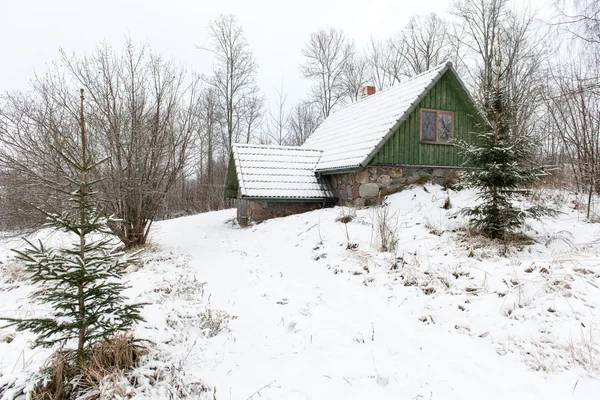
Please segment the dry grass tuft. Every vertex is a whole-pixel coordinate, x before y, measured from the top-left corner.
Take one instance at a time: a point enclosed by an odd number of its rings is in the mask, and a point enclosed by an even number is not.
[[[62,400],[80,398],[84,398],[89,400],[101,398],[101,385],[106,379],[115,380],[125,372],[137,366],[142,356],[146,354],[148,350],[131,336],[125,334],[116,337],[107,342],[99,343],[92,348],[88,356],[82,363],[78,361],[74,350],[59,350],[54,353],[43,370],[45,376],[44,380],[35,387],[31,394],[32,400]]]
[[[340,207],[339,211],[339,215],[335,220],[336,222],[340,222],[346,224],[350,222],[355,219],[357,215],[357,211],[356,207]]]
[[[442,186],[446,189],[452,189],[457,191],[462,190],[462,186],[460,182],[461,181],[461,177],[459,172],[455,170],[454,170],[450,172],[449,172],[444,179],[443,184]]]
[[[62,400],[67,398],[67,392],[66,385],[73,369],[70,360],[75,357],[74,353],[60,351],[56,351],[52,356],[48,364],[44,369],[48,374],[47,381],[43,384],[37,384],[31,394],[31,398],[34,400]]]
[[[29,275],[26,270],[24,265],[20,262],[14,259],[12,259],[5,263],[0,262],[0,282],[3,282],[7,284],[14,284],[14,283],[27,281],[29,279]]]
[[[447,210],[451,208],[452,208],[452,206],[449,195],[446,195],[444,202],[442,206],[443,209]]]
[[[535,240],[533,238],[526,234],[521,232],[514,232],[516,233],[511,233],[505,236],[506,237],[502,241],[507,245],[531,245],[535,244]]]
[[[516,232],[508,233],[501,239],[491,239],[483,232],[468,224],[465,228],[463,236],[463,240],[477,247],[488,247],[492,248],[500,246],[504,246],[506,251],[506,246],[517,246],[532,245],[536,243],[533,238],[522,232]]]
[[[335,221],[338,222],[340,222],[346,224],[350,222],[354,219],[354,217],[350,215],[345,215],[343,216],[337,217]]]
[[[389,252],[393,253],[396,252],[399,239],[398,230],[398,216],[396,212],[391,212],[388,204],[384,203],[375,209],[374,221],[373,225],[377,242],[377,247],[380,252]]]
[[[84,368],[84,375],[91,377],[101,378],[112,373],[126,370],[138,364],[141,357],[146,353],[146,349],[143,347],[129,335],[124,334],[114,338],[109,342],[100,343],[93,348],[91,356]]]

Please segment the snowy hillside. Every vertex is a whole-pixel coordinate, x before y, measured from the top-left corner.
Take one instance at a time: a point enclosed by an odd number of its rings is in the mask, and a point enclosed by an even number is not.
[[[564,212],[555,220],[532,224],[526,233],[536,242],[517,244],[507,249],[479,238],[469,238],[463,217],[455,217],[458,207],[473,203],[472,192],[444,192],[437,186],[417,187],[389,197],[388,221],[397,227],[398,247],[394,253],[377,251],[377,208],[351,210],[339,207],[273,220],[242,230],[234,222],[235,210],[221,211],[157,223],[142,265],[128,273],[130,298],[148,303],[143,312],[147,321],[136,328],[136,336],[153,341],[158,349],[137,372],[142,387],[128,393],[137,398],[166,398],[169,391],[177,397],[235,399],[597,399],[600,392],[600,223],[584,223],[574,197],[559,193],[543,194]],[[8,249],[19,244],[5,238],[0,244],[0,316],[32,316],[42,307],[27,298],[36,289],[28,285]],[[22,382],[46,360],[50,350],[29,349],[30,334],[0,329],[0,387],[9,382]],[[170,378],[150,387],[157,370]],[[347,225],[335,220],[350,215]],[[451,207],[443,208],[448,193]]]

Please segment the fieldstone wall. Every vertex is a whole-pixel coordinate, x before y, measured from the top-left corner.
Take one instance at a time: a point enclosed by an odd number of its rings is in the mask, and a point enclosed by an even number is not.
[[[410,166],[370,166],[358,172],[345,174],[328,175],[330,182],[340,205],[349,205],[360,207],[377,204],[382,197],[402,190],[411,184],[421,184],[431,181],[440,185],[451,186],[458,180],[460,169],[456,168],[424,167]],[[273,218],[282,217],[314,210],[323,207],[322,202],[280,202],[254,201],[239,199],[237,211],[237,219],[239,224],[244,227],[249,225],[253,222],[259,222]]]
[[[320,202],[278,202],[256,201],[252,201],[241,199],[237,209],[237,219],[240,226],[244,227],[249,225],[253,222],[261,222],[273,218],[282,217],[314,210],[321,208],[323,204]]]
[[[421,167],[416,166],[370,166],[358,172],[345,174],[330,175],[331,183],[335,193],[338,197],[340,205],[351,205],[359,207],[376,204],[381,197],[400,191],[409,185],[431,181],[438,184],[448,186],[459,177],[460,168]]]

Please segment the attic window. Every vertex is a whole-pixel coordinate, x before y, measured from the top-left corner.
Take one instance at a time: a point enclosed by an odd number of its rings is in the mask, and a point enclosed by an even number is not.
[[[421,140],[426,142],[443,143],[451,143],[453,138],[453,112],[449,111],[433,110],[429,110],[423,109],[421,112]]]

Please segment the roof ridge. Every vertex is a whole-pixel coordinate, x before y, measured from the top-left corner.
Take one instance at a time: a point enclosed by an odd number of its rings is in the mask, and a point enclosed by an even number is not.
[[[453,67],[453,63],[448,60],[432,68],[410,77],[406,80],[380,90],[377,90],[374,94],[367,96],[361,98],[356,101],[345,106],[331,113],[334,114],[370,99],[375,98],[378,94],[386,93],[399,88],[401,86],[411,82],[427,74],[437,71],[446,67]]]

